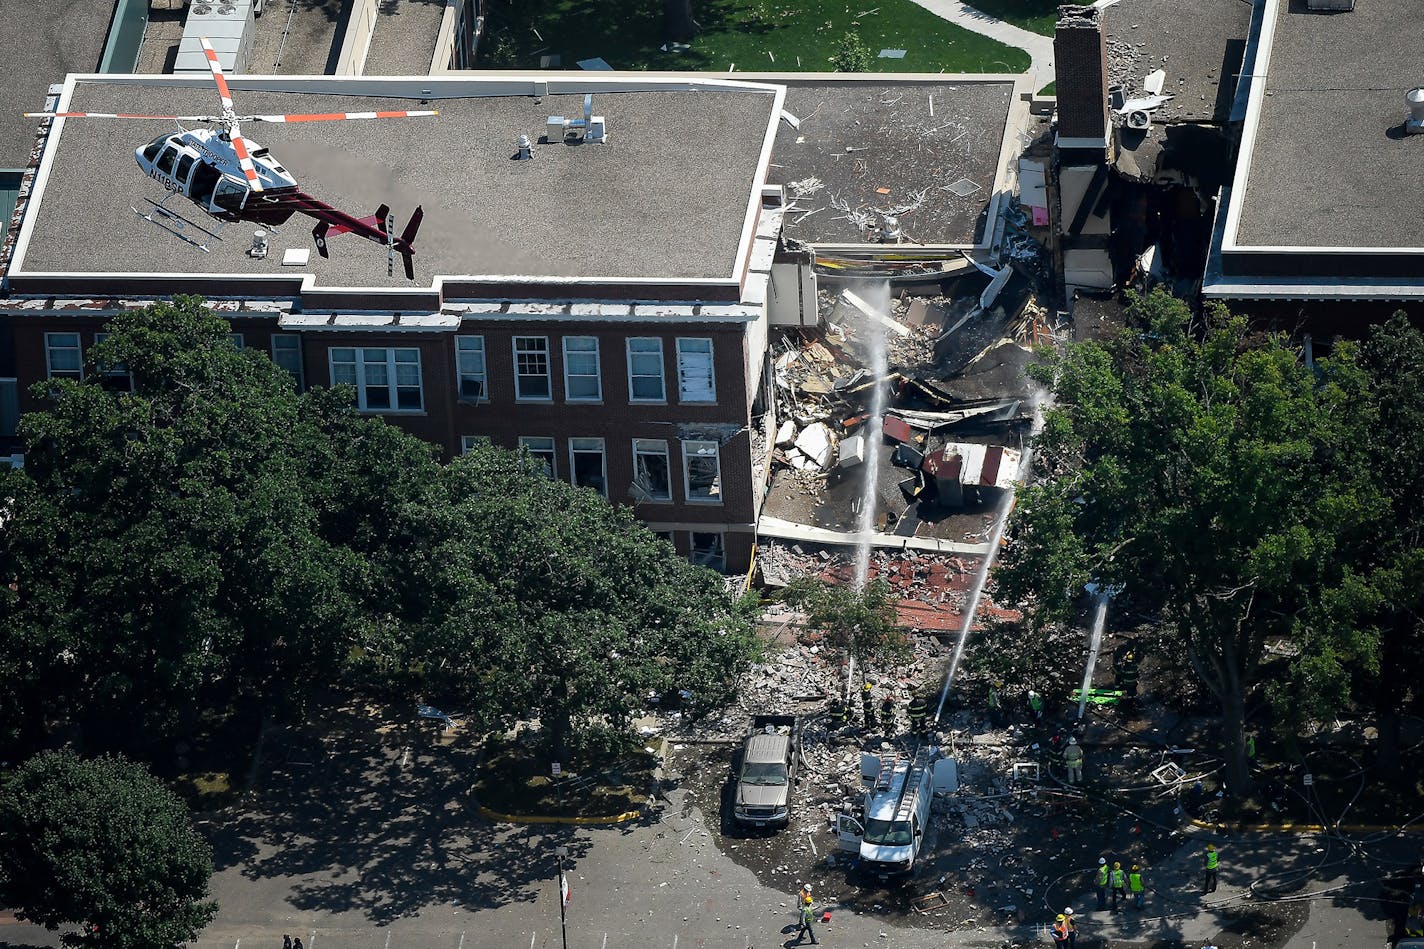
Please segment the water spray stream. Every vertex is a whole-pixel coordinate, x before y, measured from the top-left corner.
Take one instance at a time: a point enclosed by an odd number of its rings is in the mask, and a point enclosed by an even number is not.
[[[885,385],[881,382],[873,386],[869,416],[861,430],[864,438],[863,487],[857,530],[858,537],[854,582],[857,590],[864,591],[867,582],[869,562],[872,545],[870,537],[875,528],[875,515],[879,507],[878,495],[880,467],[879,461],[880,435],[886,400]],[[864,317],[857,334],[867,349],[867,371],[873,379],[883,380],[887,371],[886,329],[880,321]],[[859,296],[881,316],[889,316],[889,281],[876,281],[859,288]]]
[[[1001,547],[1004,532],[1016,499],[1016,488],[1009,488],[996,514],[995,526],[989,537],[988,551],[973,584],[957,642],[948,668],[933,717],[935,723],[939,723],[954,676],[961,661],[983,594],[984,588]],[[1033,419],[1029,438],[1023,450],[1015,483],[1023,483],[1031,470],[1032,440],[1042,428],[1042,411],[1046,393],[1035,387],[1031,399]]]
[[[1089,653],[1082,684],[1077,714],[1079,720],[1083,719],[1096,664],[1099,656],[1108,603],[1111,597],[1111,591],[1090,584],[1090,589],[1094,594],[1096,603],[1089,643]]]

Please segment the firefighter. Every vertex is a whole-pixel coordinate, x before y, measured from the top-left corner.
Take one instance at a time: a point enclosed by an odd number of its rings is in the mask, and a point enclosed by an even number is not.
[[[1122,657],[1117,666],[1117,685],[1122,694],[1121,704],[1126,707],[1130,706],[1135,700],[1138,687],[1138,675],[1137,662],[1134,650],[1129,649]]]
[[[1004,685],[999,681],[993,681],[989,688],[987,704],[989,717],[991,725],[996,728],[1002,727],[1003,722],[1002,713],[1002,702],[999,691]]]
[[[1084,753],[1076,738],[1070,736],[1068,744],[1063,753],[1067,774],[1067,782],[1073,786],[1082,782]]]
[[[896,727],[895,697],[892,689],[888,685],[881,702],[881,715],[886,735],[893,734]]]
[[[929,711],[927,698],[921,693],[915,693],[912,698],[908,708],[908,713],[911,730],[916,734],[925,734]]]
[[[832,699],[828,711],[830,728],[833,733],[839,733],[845,730],[849,723],[849,710],[848,703],[839,697]]]
[[[861,698],[865,728],[867,732],[872,731],[877,727],[877,723],[872,684],[865,682],[862,689]]]

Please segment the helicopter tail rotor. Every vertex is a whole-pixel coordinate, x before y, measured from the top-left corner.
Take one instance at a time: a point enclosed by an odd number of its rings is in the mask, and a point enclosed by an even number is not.
[[[422,206],[417,206],[402,233],[396,243],[396,248],[401,253],[407,279],[414,280],[414,267],[413,262],[415,237],[423,218],[423,210]]]

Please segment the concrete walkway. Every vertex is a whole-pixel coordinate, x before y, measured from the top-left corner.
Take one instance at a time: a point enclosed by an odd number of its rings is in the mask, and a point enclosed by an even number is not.
[[[1054,80],[1053,39],[1026,30],[980,11],[959,0],[912,0],[916,4],[945,20],[977,33],[987,36],[1007,45],[1022,49],[1031,56],[1031,64],[1027,72],[1034,80],[1035,92]]]

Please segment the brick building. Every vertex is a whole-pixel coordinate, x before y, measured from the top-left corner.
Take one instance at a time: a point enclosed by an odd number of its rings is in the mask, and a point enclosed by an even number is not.
[[[134,164],[134,149],[174,129],[164,120],[61,119],[42,131],[41,160],[27,173],[0,265],[0,437],[13,436],[15,414],[37,407],[27,387],[47,377],[73,375],[112,314],[178,293],[202,293],[247,346],[268,352],[304,386],[353,385],[360,407],[456,453],[480,437],[543,457],[553,475],[602,492],[699,560],[735,572],[748,567],[769,469],[768,336],[774,326],[816,324],[815,246],[819,240],[850,249],[872,234],[802,211],[796,239],[782,235],[789,179],[773,173],[772,147],[784,150],[778,173],[828,181],[823,193],[861,204],[880,200],[886,178],[834,177],[860,130],[820,120],[814,130],[800,128],[787,103],[791,86],[812,116],[818,101],[845,103],[830,116],[857,115],[885,97],[885,81],[813,83],[553,73],[534,76],[455,74],[418,78],[244,76],[230,80],[239,111],[266,114],[438,107],[439,117],[312,124],[243,124],[244,135],[280,158],[304,191],[356,215],[389,203],[398,233],[417,205],[424,209],[411,280],[385,247],[350,235],[332,236],[329,259],[311,253],[310,221],[298,216],[267,233],[268,255],[252,257],[254,224],[218,225],[179,194],[165,203],[176,219],[149,210],[166,194]],[[975,198],[928,186],[921,191],[920,252],[939,256],[983,249],[994,240],[1010,144],[1003,131],[1016,86],[1004,77],[911,77],[903,88],[925,93],[925,113],[958,108],[990,128],[954,161],[924,159],[919,184],[971,181]],[[71,76],[54,99],[59,110],[158,115],[213,112],[212,82],[203,76]],[[606,143],[561,137],[551,118],[591,114],[603,118]],[[517,158],[520,135],[535,141],[531,159]]]

